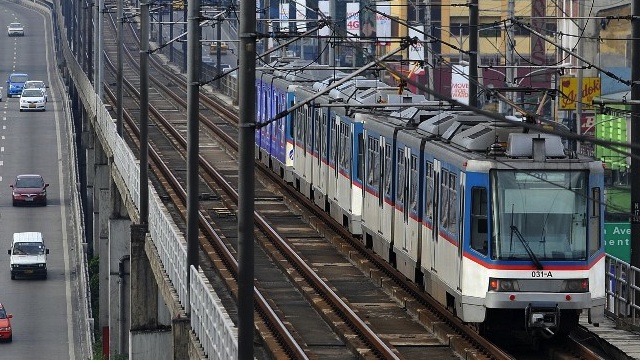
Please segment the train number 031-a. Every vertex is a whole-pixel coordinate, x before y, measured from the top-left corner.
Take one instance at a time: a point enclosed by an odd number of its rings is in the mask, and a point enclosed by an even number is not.
[[[532,271],[531,276],[534,278],[552,278],[553,276],[551,271],[543,272],[545,271],[539,270],[535,270],[537,271]]]

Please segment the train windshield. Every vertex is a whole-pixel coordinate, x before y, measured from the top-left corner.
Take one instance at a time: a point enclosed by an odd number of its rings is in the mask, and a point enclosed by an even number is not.
[[[492,200],[492,238],[491,255],[494,260],[524,260],[538,264],[540,260],[585,260],[587,252],[587,173],[583,171],[522,171],[503,170],[491,172]]]

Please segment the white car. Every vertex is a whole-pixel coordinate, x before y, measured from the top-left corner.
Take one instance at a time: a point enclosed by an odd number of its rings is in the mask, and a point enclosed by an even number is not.
[[[10,23],[8,27],[8,36],[24,36],[24,29],[21,23],[17,22]]]
[[[43,91],[45,97],[45,101],[48,101],[48,97],[46,89],[49,87],[45,85],[44,81],[38,80],[30,80],[25,82],[23,89],[39,89]]]
[[[45,104],[46,106],[45,93],[40,89],[23,89],[20,99],[20,111],[30,110],[39,111],[45,111],[46,109]]]

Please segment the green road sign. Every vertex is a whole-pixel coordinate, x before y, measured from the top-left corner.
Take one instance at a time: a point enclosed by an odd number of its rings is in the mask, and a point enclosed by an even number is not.
[[[604,223],[604,231],[605,247],[606,253],[628,263],[630,262],[630,246],[631,232],[630,223],[627,222],[623,223]]]

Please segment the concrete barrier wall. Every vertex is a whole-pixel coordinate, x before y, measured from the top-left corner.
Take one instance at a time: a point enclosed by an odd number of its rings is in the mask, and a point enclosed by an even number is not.
[[[190,287],[187,283],[186,244],[184,236],[173,221],[152,185],[148,183],[149,189],[149,231],[167,275],[175,288],[181,304],[189,304],[191,308],[191,325],[195,334],[200,341],[208,357],[214,359],[228,359],[237,358],[237,330],[213,289],[200,269],[192,269]],[[140,204],[140,181],[139,176],[140,170],[139,163],[134,154],[123,139],[117,134],[115,122],[94,90],[93,86],[71,52],[68,43],[62,42],[62,53],[66,67],[88,114],[93,121],[93,127],[107,155],[113,156],[115,170],[127,187],[127,194],[123,195],[129,197],[139,210]],[[66,34],[62,13],[58,2],[54,3],[38,0],[41,5],[56,13],[60,34]]]

